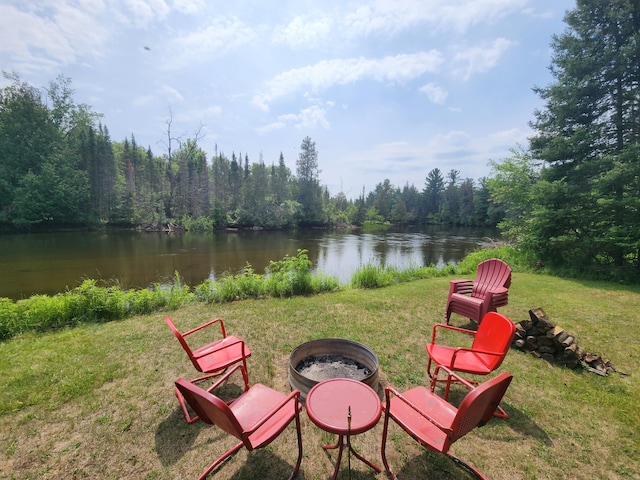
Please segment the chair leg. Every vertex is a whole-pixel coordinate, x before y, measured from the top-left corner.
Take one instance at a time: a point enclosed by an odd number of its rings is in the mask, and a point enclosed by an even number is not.
[[[295,419],[296,423],[297,438],[298,446],[298,459],[293,471],[290,476],[288,480],[292,480],[298,475],[302,459],[303,450],[302,447],[301,426],[300,424],[299,411],[297,411]],[[297,410],[297,405],[296,408]]]
[[[233,447],[211,464],[198,478],[198,480],[205,480],[208,475],[225,461],[235,454],[243,447],[243,443],[241,441]]]
[[[468,463],[448,452],[444,453],[450,458],[459,466],[463,468],[472,474],[477,478],[481,480],[488,480],[480,471],[471,464]]]
[[[381,455],[386,475],[391,480],[397,480],[397,477],[391,472],[386,455],[386,447],[388,431],[389,417],[388,412],[385,412],[385,416],[383,430],[381,449]]]
[[[194,423],[199,420],[199,416],[195,415],[194,417],[191,417],[188,411],[188,409],[185,401],[184,398],[178,389],[176,387],[175,392],[175,393],[177,397],[183,413],[185,420],[188,424],[190,424]]]
[[[498,405],[493,415],[495,418],[508,419],[509,417],[508,413],[499,405]]]

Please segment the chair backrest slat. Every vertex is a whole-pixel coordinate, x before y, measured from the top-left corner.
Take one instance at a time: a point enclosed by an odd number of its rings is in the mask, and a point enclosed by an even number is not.
[[[196,385],[184,379],[180,378],[174,383],[187,402],[204,422],[215,425],[231,435],[243,440],[243,432],[241,427],[235,416],[227,404],[219,398]]]
[[[452,425],[453,432],[450,439],[452,443],[466,434],[476,427],[483,425],[490,419],[505,393],[513,377],[510,373],[505,372],[481,384],[468,393],[459,406],[458,411]]]
[[[483,298],[487,291],[502,287],[509,288],[511,281],[511,268],[503,261],[499,259],[490,259],[482,262],[478,265],[477,274],[472,287],[472,297]]]

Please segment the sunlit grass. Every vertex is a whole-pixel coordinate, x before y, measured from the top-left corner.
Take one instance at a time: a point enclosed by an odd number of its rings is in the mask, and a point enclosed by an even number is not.
[[[31,333],[0,343],[0,373],[4,383],[0,393],[0,465],[15,478],[193,478],[234,442],[220,430],[200,423],[185,424],[172,389],[176,377],[194,378],[195,371],[164,322],[164,312],[97,324],[84,324],[46,333]],[[620,479],[637,478],[640,467],[640,414],[636,406],[640,395],[637,366],[640,362],[640,335],[637,328],[637,312],[640,308],[640,289],[602,283],[574,281],[516,271],[510,291],[510,304],[500,310],[514,320],[526,319],[530,308],[543,307],[550,319],[573,334],[583,348],[611,360],[618,369],[632,375],[602,377],[553,365],[513,349],[500,369],[515,375],[502,405],[512,418],[493,421],[455,443],[453,453],[474,464],[491,479],[532,478]],[[443,319],[449,276],[429,278],[376,289],[346,289],[321,295],[243,300],[219,304],[195,303],[170,312],[177,326],[185,330],[217,316],[225,320],[228,332],[245,339],[253,354],[249,361],[250,380],[288,391],[287,360],[292,349],[309,339],[327,337],[347,338],[364,343],[379,356],[382,382],[404,390],[426,382],[426,346],[433,324]],[[465,479],[469,476],[444,456],[426,452],[397,428],[392,427],[389,459],[400,478]],[[295,433],[289,428],[266,452],[238,455],[214,476],[218,479],[286,478],[295,459]],[[301,479],[328,479],[332,466],[319,446],[329,439],[303,415],[304,456]],[[357,449],[380,464],[381,421],[373,430],[352,439]],[[381,480],[385,477],[353,461],[353,478]],[[452,317],[454,325],[468,325],[467,319]],[[344,460],[340,478],[349,478]]]

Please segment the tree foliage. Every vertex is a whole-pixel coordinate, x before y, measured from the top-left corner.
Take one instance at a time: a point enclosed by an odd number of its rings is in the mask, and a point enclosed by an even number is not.
[[[485,190],[476,188],[470,179],[460,182],[460,171],[451,170],[447,187],[439,168],[428,173],[426,189],[420,192],[409,182],[401,189],[385,178],[367,195],[364,189],[358,198],[349,200],[343,191],[332,197],[320,181],[319,156],[315,142],[308,136],[302,140],[294,174],[287,166],[283,154],[267,162],[261,157],[253,163],[247,154],[232,152],[230,158],[216,148],[210,159],[199,143],[201,128],[191,137],[176,135],[172,127],[172,111],[167,119],[163,154],[158,155],[140,145],[133,135],[120,141],[113,141],[107,128],[89,106],[75,103],[70,78],[59,77],[42,90],[32,87],[15,74],[5,74],[12,82],[0,91],[0,223],[21,227],[85,225],[119,225],[158,229],[170,223],[179,223],[190,229],[241,227],[277,229],[295,226],[361,226],[366,222],[388,224],[446,223],[464,225],[487,225],[491,203]]]
[[[530,139],[530,152],[516,152],[501,165],[493,164],[495,176],[489,183],[495,200],[506,208],[507,216],[502,226],[543,263],[564,271],[602,273],[618,278],[639,277],[640,215],[638,203],[640,168],[640,3],[628,0],[579,0],[575,9],[566,14],[567,31],[552,40],[553,55],[551,69],[554,80],[549,86],[534,89],[545,102],[544,108],[535,112],[532,124],[536,134]]]

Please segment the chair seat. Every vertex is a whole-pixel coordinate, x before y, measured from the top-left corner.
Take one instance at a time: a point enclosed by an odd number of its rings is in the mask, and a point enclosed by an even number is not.
[[[255,423],[266,417],[268,413],[281,403],[288,396],[259,383],[252,386],[229,405],[243,430],[250,430]],[[249,442],[255,450],[267,444],[284,430],[296,414],[295,409],[288,405],[279,410],[249,437]]]
[[[429,356],[435,363],[456,371],[481,375],[488,375],[493,369],[492,367],[500,357],[487,358],[488,356],[474,352],[463,350],[459,351],[455,358],[455,365],[453,365],[453,358],[456,348],[434,344],[427,344],[426,349]]]
[[[243,358],[243,345],[236,336],[230,335],[198,349],[193,352],[193,356],[202,372],[212,372],[216,370],[223,369],[239,361]],[[250,356],[251,352],[245,347],[246,357]],[[225,345],[236,343],[224,349]]]
[[[414,438],[426,447],[442,453],[447,445],[445,433],[396,396],[390,399],[391,405],[390,409],[395,420]],[[423,412],[446,428],[450,428],[457,413],[457,409],[446,401],[433,393],[427,388],[420,386],[404,392],[402,396]]]

